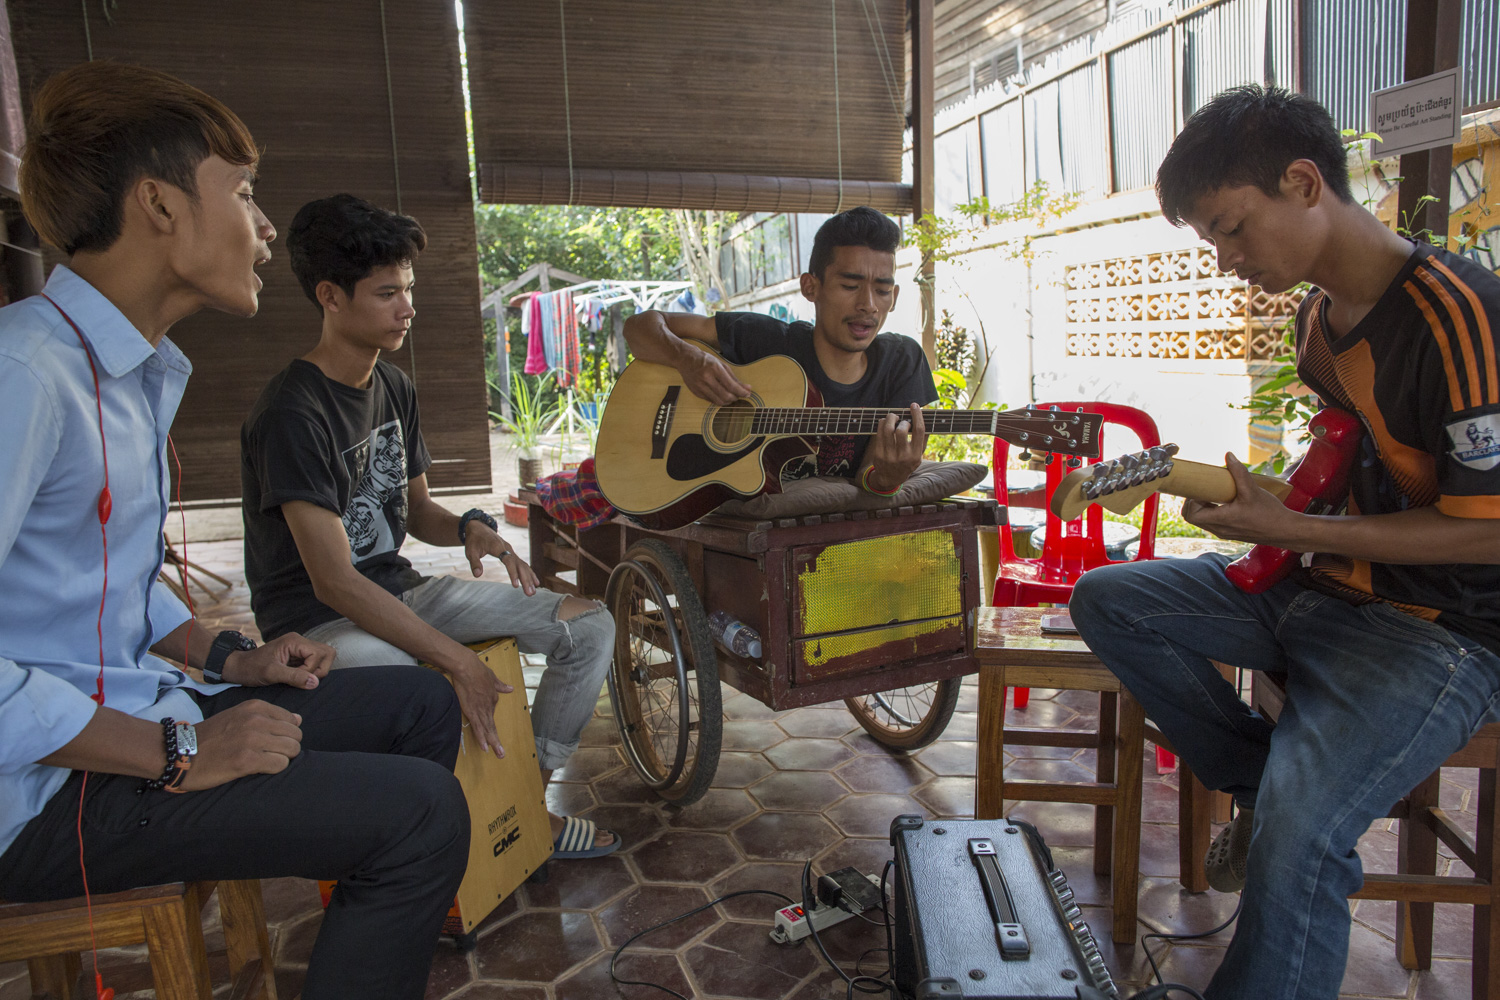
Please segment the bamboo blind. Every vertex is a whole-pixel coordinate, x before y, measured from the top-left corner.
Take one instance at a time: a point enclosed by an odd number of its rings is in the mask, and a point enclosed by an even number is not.
[[[910,190],[901,184],[902,102],[905,80],[903,0],[517,0],[466,4],[465,25],[477,163],[483,201],[608,204],[760,210],[830,211],[863,203],[910,211]]]
[[[5,0],[0,0],[0,194],[18,198],[17,176],[21,146],[24,141],[24,118],[20,97],[16,66]]]
[[[399,162],[400,209],[422,222],[430,241],[417,264],[416,314],[408,345],[389,359],[414,375],[420,395],[424,436],[436,462],[427,477],[434,488],[491,486],[476,245],[466,148],[456,20],[452,0],[407,0],[387,5],[391,95],[389,103],[379,2],[318,4],[284,0],[161,0],[112,6],[108,24],[98,3],[71,4],[45,0],[8,0],[23,99],[53,72],[86,59],[84,14],[87,10],[94,57],[153,66],[175,74],[223,100],[243,118],[264,150],[255,196],[283,235],[296,210],[308,200],[347,191],[394,210],[398,207],[396,169]],[[272,243],[273,261],[259,270],[265,282],[259,315],[249,320],[205,313],[182,322],[169,334],[196,365],[173,430],[183,464],[182,491],[185,500],[235,499],[240,496],[239,434],[242,421],[270,377],[316,344],[321,320],[291,273],[284,244]],[[392,156],[392,102],[398,160]]]

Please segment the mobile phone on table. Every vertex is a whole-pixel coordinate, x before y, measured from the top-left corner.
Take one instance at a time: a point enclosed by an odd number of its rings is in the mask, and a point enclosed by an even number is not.
[[[1056,613],[1043,615],[1040,620],[1040,630],[1043,634],[1054,635],[1068,635],[1075,636],[1079,635],[1069,613],[1063,610]]]

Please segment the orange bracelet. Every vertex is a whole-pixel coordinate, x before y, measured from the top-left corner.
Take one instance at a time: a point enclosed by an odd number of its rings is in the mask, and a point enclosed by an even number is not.
[[[887,497],[893,496],[900,491],[900,485],[888,492],[875,489],[869,482],[869,477],[873,469],[873,465],[866,468],[861,481],[861,485],[864,490],[878,496]]]

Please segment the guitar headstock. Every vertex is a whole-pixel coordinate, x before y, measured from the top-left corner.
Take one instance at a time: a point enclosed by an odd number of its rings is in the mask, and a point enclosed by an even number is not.
[[[1050,504],[1053,514],[1063,520],[1070,521],[1080,516],[1091,504],[1096,503],[1117,514],[1126,514],[1161,488],[1161,480],[1171,474],[1178,445],[1165,444],[1078,469],[1063,478],[1053,493]]]
[[[1062,410],[1055,406],[1047,408],[1029,406],[1018,410],[997,411],[994,415],[992,433],[1013,445],[1037,451],[1096,458],[1100,453],[1098,442],[1104,417],[1079,410]]]

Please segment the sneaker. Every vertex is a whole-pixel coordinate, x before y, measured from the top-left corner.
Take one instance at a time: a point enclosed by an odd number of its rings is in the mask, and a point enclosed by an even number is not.
[[[1224,893],[1234,893],[1243,890],[1246,879],[1246,867],[1253,825],[1254,809],[1238,808],[1235,813],[1232,822],[1213,839],[1206,855],[1204,865],[1207,880],[1211,888]]]

